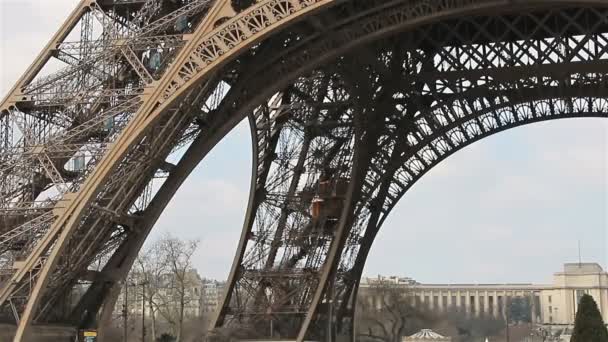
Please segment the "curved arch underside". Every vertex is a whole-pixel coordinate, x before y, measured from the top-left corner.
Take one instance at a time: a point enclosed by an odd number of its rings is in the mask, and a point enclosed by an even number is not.
[[[4,319],[21,318],[18,340],[31,320],[92,326],[113,307],[119,285],[159,215],[190,172],[236,124],[249,115],[254,149],[250,200],[224,303],[214,323],[215,327],[240,327],[258,334],[287,338],[327,340],[353,338],[354,299],[365,260],[378,230],[399,199],[428,170],[467,145],[501,131],[534,122],[563,118],[608,116],[608,4],[604,1],[416,1],[374,1],[264,0],[235,12],[228,1],[189,1],[167,8],[152,1],[125,17],[119,5],[84,1],[56,36],[57,48],[45,51],[2,103],[1,196],[0,251],[5,267],[0,279],[0,302]],[[43,78],[35,77],[47,59],[64,57],[63,51],[78,51],[81,61]],[[79,45],[62,41],[74,27],[81,27]],[[94,19],[103,24],[103,34],[97,40],[90,24]],[[187,149],[177,164],[167,162],[169,155]],[[156,53],[159,63],[154,70],[146,66]],[[175,32],[185,16],[190,28]],[[123,41],[100,48],[95,41]],[[79,289],[75,302],[69,289]],[[151,185],[157,177],[163,178],[160,185]]]

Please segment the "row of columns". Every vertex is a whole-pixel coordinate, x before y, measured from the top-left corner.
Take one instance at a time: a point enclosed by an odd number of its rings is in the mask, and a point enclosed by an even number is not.
[[[526,297],[531,299],[531,314],[532,324],[537,322],[537,307],[538,295],[534,292],[507,291],[487,290],[449,290],[429,291],[427,290],[413,293],[414,298],[423,304],[434,310],[438,310],[444,312],[451,308],[455,308],[460,310],[464,309],[467,315],[473,315],[477,317],[485,316],[489,316],[506,318],[506,314],[507,303],[511,302],[512,298],[519,297]]]
[[[540,313],[537,306],[540,301],[539,293],[532,291],[483,290],[417,290],[407,289],[405,296],[412,298],[412,304],[416,306],[420,305],[424,305],[433,310],[444,312],[451,308],[464,312],[468,315],[477,317],[488,316],[505,319],[507,314],[506,310],[507,303],[511,302],[512,298],[523,297],[531,298],[531,317],[532,323],[537,323]],[[381,309],[381,301],[377,300],[375,304],[377,309]]]

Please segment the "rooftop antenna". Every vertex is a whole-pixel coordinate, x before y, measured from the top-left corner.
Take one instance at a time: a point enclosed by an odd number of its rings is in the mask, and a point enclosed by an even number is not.
[[[582,266],[581,248],[581,242],[579,238],[578,243],[578,247],[579,263],[579,268],[583,267]]]

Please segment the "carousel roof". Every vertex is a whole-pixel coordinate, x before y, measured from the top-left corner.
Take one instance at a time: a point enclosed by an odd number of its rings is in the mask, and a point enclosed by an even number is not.
[[[424,329],[419,332],[409,337],[411,339],[427,339],[432,341],[433,340],[444,340],[448,338],[436,333],[430,329]]]

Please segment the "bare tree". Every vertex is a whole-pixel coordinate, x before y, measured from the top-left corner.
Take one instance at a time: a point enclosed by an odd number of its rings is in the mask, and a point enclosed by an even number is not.
[[[160,302],[156,304],[159,313],[173,326],[177,342],[182,341],[185,314],[186,309],[192,304],[199,299],[200,294],[197,287],[198,275],[192,268],[192,258],[198,246],[199,241],[193,240],[181,240],[166,233],[158,243],[158,250],[161,254],[161,259],[166,273],[164,273],[160,280],[160,285],[164,288],[157,292],[155,297]]]
[[[447,333],[455,338],[455,341],[465,342],[478,341],[483,338],[499,334],[504,325],[499,319],[489,316],[471,316],[463,312],[452,309],[435,311],[426,305],[414,300],[416,296],[406,286],[388,282],[380,282],[369,287],[362,288],[359,294],[357,312],[357,340],[363,342],[398,342],[404,337],[415,333],[424,328],[430,328]]]
[[[168,333],[175,338],[174,342],[180,342],[196,338],[200,340],[207,330],[201,310],[202,288],[202,281],[192,264],[192,258],[198,246],[198,241],[192,240],[183,240],[166,234],[152,244],[147,246],[140,252],[126,281],[126,286],[122,290],[122,298],[125,298],[125,289],[128,288],[128,305],[127,312],[141,308],[143,316],[141,321],[130,320],[135,329],[140,329],[138,334],[144,333],[140,330],[143,321],[149,329],[149,336],[153,342],[158,340],[162,333]],[[133,336],[137,335],[137,331],[132,331]]]
[[[412,305],[411,301],[412,297],[408,295],[408,291],[397,284],[393,284],[388,282],[383,282],[364,289],[358,299],[358,307],[357,311],[358,329],[357,336],[359,341],[372,342],[376,341],[381,342],[400,342],[403,336],[412,334],[421,329],[432,325],[436,319],[434,315],[430,310]]]
[[[146,287],[145,294],[142,287],[140,290],[145,302],[147,303],[149,318],[151,322],[151,334],[153,342],[157,340],[157,314],[159,310],[160,304],[158,300],[158,295],[161,288],[161,282],[164,274],[168,273],[168,266],[159,242],[155,243],[147,247],[139,254],[133,271],[139,275],[140,280]]]
[[[455,336],[455,341],[465,342],[481,340],[486,337],[499,335],[505,324],[501,320],[491,316],[478,316],[467,314],[463,312],[455,309],[451,309],[442,315],[443,320],[447,321],[447,324],[455,329],[458,336]]]

